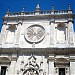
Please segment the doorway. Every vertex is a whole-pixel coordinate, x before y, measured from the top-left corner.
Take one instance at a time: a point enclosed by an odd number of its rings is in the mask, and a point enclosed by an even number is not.
[[[65,68],[59,68],[59,75],[65,75]]]
[[[8,67],[4,66],[1,66],[1,75],[5,75],[6,73],[6,68]]]

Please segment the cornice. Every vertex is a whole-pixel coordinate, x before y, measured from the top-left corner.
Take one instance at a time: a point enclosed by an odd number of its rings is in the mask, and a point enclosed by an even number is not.
[[[15,16],[11,16],[3,17],[3,20],[18,20],[16,19],[21,20],[38,20],[51,19],[53,18],[54,19],[67,18],[75,18],[75,14],[49,14],[45,15],[47,14],[43,14],[41,15],[31,15],[25,16],[27,15]]]

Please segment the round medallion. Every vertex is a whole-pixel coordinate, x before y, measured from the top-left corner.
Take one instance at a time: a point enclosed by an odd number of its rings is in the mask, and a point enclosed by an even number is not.
[[[41,41],[42,40],[43,40],[45,32],[45,29],[40,25],[31,25],[33,26],[29,26],[26,30],[25,37],[28,42],[33,43],[37,43]]]

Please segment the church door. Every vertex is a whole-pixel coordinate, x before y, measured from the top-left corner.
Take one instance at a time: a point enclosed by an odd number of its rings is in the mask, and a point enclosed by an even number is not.
[[[59,68],[59,75],[65,75],[65,68]]]

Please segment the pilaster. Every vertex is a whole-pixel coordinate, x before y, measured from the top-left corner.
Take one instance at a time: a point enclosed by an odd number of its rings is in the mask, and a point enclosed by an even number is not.
[[[50,23],[50,45],[53,45],[54,43],[54,19],[52,19],[52,21]]]
[[[12,55],[11,59],[11,63],[9,69],[9,75],[17,75],[15,74],[16,72],[15,67],[16,69],[16,64],[17,56]]]
[[[55,27],[55,37],[56,35],[55,40],[55,44],[57,44],[57,27]]]
[[[73,23],[70,19],[68,22],[68,39],[70,46],[73,45],[73,35],[74,37],[73,33],[74,33],[73,27]]]
[[[22,23],[20,22],[19,21],[17,28],[15,35],[16,35],[16,41],[15,45],[19,45],[19,40],[21,28]]]
[[[68,42],[68,28],[66,26],[66,38],[65,39],[67,44]]]
[[[70,75],[75,75],[75,56],[74,55],[70,55]]]
[[[16,61],[11,61],[10,69],[9,74],[11,75],[15,75],[15,67]]]
[[[50,55],[48,58],[48,75],[54,75],[54,55]]]

